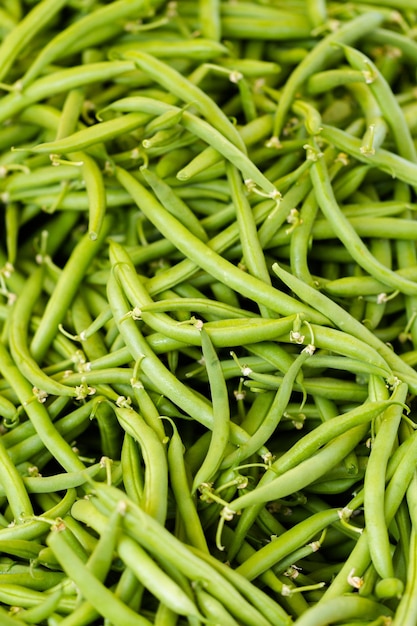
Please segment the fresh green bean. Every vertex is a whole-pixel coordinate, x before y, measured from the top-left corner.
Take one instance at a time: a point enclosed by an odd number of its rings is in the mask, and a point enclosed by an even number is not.
[[[294,292],[298,293],[299,297],[305,298],[310,302],[314,301],[317,306],[317,309],[328,315],[333,320],[338,320],[339,327],[357,337],[362,339],[366,339],[370,346],[374,347],[386,361],[390,367],[399,372],[404,381],[410,384],[410,389],[414,385],[413,381],[415,373],[412,369],[404,368],[404,362],[399,358],[390,350],[386,351],[386,346],[371,332],[353,318],[341,307],[326,297],[322,296],[318,291],[304,284],[295,277],[286,272],[276,264],[273,268],[280,278],[290,285]]]
[[[234,513],[244,508],[282,498],[306,486],[323,475],[347,455],[358,443],[367,431],[363,426],[356,426],[350,431],[336,437],[315,455],[303,461],[297,466],[274,478],[269,474],[270,480],[259,486],[255,489],[237,498],[227,506],[227,512]]]
[[[255,578],[262,572],[264,572],[280,561],[282,558],[310,540],[319,532],[331,524],[334,523],[340,519],[340,512],[336,509],[328,509],[312,516],[303,522],[301,522],[259,550],[237,567],[237,572],[249,579]]]
[[[0,343],[0,370],[5,378],[16,392],[20,400],[32,422],[40,438],[45,446],[66,469],[76,471],[84,468],[84,464],[80,460],[71,447],[61,436],[57,430],[53,427],[51,429],[51,422],[47,411],[44,406],[35,399],[31,385],[22,375],[12,360],[5,346]]]
[[[168,476],[166,456],[166,452],[159,438],[153,429],[149,427],[140,415],[131,408],[114,406],[113,409],[119,422],[124,430],[139,442],[145,465],[145,470],[142,506],[147,513],[164,523],[167,511],[167,504]]]
[[[359,161],[377,167],[390,176],[394,176],[400,180],[413,186],[417,170],[414,163],[394,153],[382,148],[377,149],[373,155],[368,154],[364,154],[362,150],[363,144],[362,140],[352,136],[347,132],[335,127],[324,124],[322,126],[321,137],[326,141],[334,145],[339,149],[352,156]]]
[[[7,542],[11,539],[17,539],[30,540],[43,538],[47,533],[49,529],[49,525],[48,520],[65,515],[74,503],[77,498],[77,492],[75,488],[69,488],[60,502],[34,520],[29,520],[24,524],[9,526],[0,530],[0,545]],[[45,521],[42,520],[44,516]]]
[[[343,215],[339,208],[333,192],[327,171],[322,159],[319,159],[311,165],[311,175],[317,199],[321,208],[327,219],[334,229],[338,237],[343,243],[352,256],[359,264],[363,268],[376,278],[409,294],[413,294],[416,288],[415,284],[410,281],[400,279],[397,275],[394,277],[389,269],[380,263],[369,253],[368,249],[358,236],[348,221]]]
[[[302,350],[300,354],[296,357],[284,376],[282,382],[274,399],[262,423],[246,444],[241,445],[237,450],[232,453],[223,460],[222,467],[228,467],[236,463],[240,463],[262,447],[277,428],[286,408],[292,392],[293,384],[306,360],[310,358],[314,351],[314,346],[308,346]]]
[[[380,25],[383,20],[383,13],[373,12],[368,12],[355,18],[344,24],[335,32],[330,34],[318,43],[308,55],[300,62],[287,81],[277,108],[274,123],[273,137],[278,139],[284,126],[285,117],[293,101],[296,91],[300,88],[304,81],[326,64],[338,57],[338,53],[335,48],[335,44],[350,44],[364,36],[375,28]]]
[[[370,58],[349,46],[344,46],[343,49],[348,62],[356,69],[362,73],[369,72],[370,77],[368,81],[369,87],[377,101],[385,119],[389,123],[397,145],[400,155],[409,160],[415,162],[416,160],[416,151],[410,133],[400,106],[395,98],[389,85],[384,78]]]
[[[204,324],[202,324],[200,330],[203,357],[208,377],[211,393],[213,416],[212,435],[207,454],[201,466],[194,477],[192,488],[193,493],[203,483],[209,483],[219,468],[230,437],[230,413],[228,391],[218,356],[208,333],[206,332]]]
[[[319,602],[307,612],[296,620],[295,624],[298,626],[324,626],[339,618],[343,613],[343,620],[358,618],[362,620],[367,620],[366,623],[370,624],[369,620],[373,620],[380,616],[389,619],[391,611],[385,606],[375,601],[352,594],[346,596],[342,596],[336,599]]]
[[[194,61],[198,60],[204,62],[210,61],[220,55],[228,53],[228,49],[218,41],[204,37],[189,40],[185,39],[173,40],[165,40],[161,38],[159,39],[140,40],[140,44],[141,50],[150,55],[160,58],[166,58],[170,59],[174,56],[178,58],[190,58]],[[127,42],[121,42],[110,48],[109,53],[110,58],[114,58],[130,50],[137,50],[138,42],[131,40]]]
[[[269,621],[257,610],[222,576],[217,573],[215,569],[196,556],[183,544],[167,531],[157,522],[146,516],[148,523],[143,525],[137,523],[137,514],[143,519],[144,513],[141,509],[136,508],[132,509],[133,503],[129,503],[124,519],[125,526],[131,535],[140,543],[145,542],[146,549],[172,563],[187,576],[200,581],[204,581],[205,588],[215,597],[220,600],[229,611],[249,626],[254,626],[258,623],[263,626],[270,626]],[[99,500],[104,507],[113,502],[113,498],[119,499],[120,491],[102,485],[96,494]],[[161,554],[161,547],[164,547],[164,554]]]
[[[33,308],[41,295],[45,271],[42,265],[29,278],[25,289],[15,304],[11,322],[9,326],[9,338],[12,357],[22,373],[36,388],[49,394],[75,396],[76,392],[68,387],[56,382],[42,371],[37,362],[31,354],[28,345],[27,329]]]
[[[155,200],[142,185],[127,172],[117,168],[116,174],[121,183],[132,195],[139,206],[160,229],[163,234],[168,238],[175,236],[175,243],[188,257],[191,253],[195,262],[221,280],[224,272],[228,277],[228,284],[235,287],[241,293],[250,297],[255,295],[256,300],[275,310],[285,314],[287,302],[291,309],[292,299],[272,288],[256,278],[249,275],[242,275],[242,272],[217,255],[199,240],[193,236],[180,224],[160,205]]]
[[[163,205],[170,207],[172,214],[196,236],[203,241],[207,241],[208,237],[201,223],[183,201],[174,194],[172,190],[165,182],[160,179],[147,168],[142,168],[141,172],[145,180],[152,188],[154,192]],[[169,197],[169,202],[166,201]]]
[[[108,217],[105,222],[99,236],[96,240],[92,240],[88,235],[81,239],[64,268],[55,287],[53,295],[49,300],[44,312],[41,322],[32,340],[30,347],[32,354],[36,360],[42,359],[50,345],[66,312],[68,306],[71,302],[84,275],[92,260],[99,250],[111,224],[112,218]]]
[[[393,622],[396,626],[402,624],[408,626],[412,624],[416,617],[416,611],[412,601],[413,594],[416,587],[416,575],[414,554],[416,546],[416,535],[414,526],[413,526],[410,539],[410,559],[407,574],[407,581],[405,589],[397,608]]]
[[[238,222],[243,251],[243,261],[249,272],[269,284],[270,278],[268,270],[265,263],[255,224],[249,203],[246,196],[242,190],[237,169],[228,165],[227,170],[228,177],[231,185],[232,199],[236,208]]]
[[[0,80],[4,80],[5,77],[20,53],[29,43],[48,23],[67,4],[67,0],[44,0],[39,3],[11,30],[3,41],[0,47]]]
[[[273,624],[285,626],[291,623],[291,619],[281,606],[263,590],[253,584],[246,578],[237,572],[237,570],[216,559],[213,555],[204,553],[192,547],[193,552],[213,566],[221,574],[228,580],[260,610],[266,618]]]
[[[390,545],[385,521],[384,506],[385,474],[384,470],[397,434],[398,427],[402,414],[402,408],[393,405],[384,414],[376,436],[372,444],[372,449],[364,479],[364,490],[365,522],[369,535],[369,545],[373,563],[381,578],[389,578],[394,576],[390,552]],[[407,393],[407,385],[402,384],[393,395],[401,402],[405,402]],[[375,549],[375,541],[377,541],[378,549]]]
[[[246,151],[245,145],[236,129],[213,100],[209,97],[199,88],[167,64],[146,53],[136,50],[129,53],[124,53],[123,58],[131,60],[143,71],[154,80],[163,86],[170,93],[174,94],[179,98],[188,103],[192,103],[205,116],[212,126],[218,130],[226,138],[244,152]]]
[[[119,20],[146,13],[158,5],[158,0],[153,0],[151,8],[148,3],[141,0],[130,1],[126,0],[118,0],[110,5],[103,6],[84,16],[82,20],[78,20],[58,33],[43,49],[31,65],[22,79],[22,85],[26,86],[34,80],[44,68],[58,57],[83,49],[86,45],[93,46],[109,36],[108,26],[112,36],[123,28]]]
[[[113,61],[81,66],[57,71],[54,76],[49,75],[38,79],[23,92],[15,91],[3,97],[0,109],[0,119],[2,122],[16,115],[22,111],[28,106],[54,94],[58,94],[66,91],[90,84],[92,81],[97,82],[110,79],[115,76],[119,75],[132,70],[133,64],[129,62],[118,61]]]
[[[100,614],[105,616],[112,620],[114,624],[119,625],[129,623],[133,625],[149,626],[150,622],[144,617],[139,615],[122,602],[93,575],[68,544],[59,528],[55,528],[48,536],[47,543],[53,549],[58,560],[61,564],[63,568],[72,579],[77,581],[77,585],[82,592],[84,597],[98,610]]]

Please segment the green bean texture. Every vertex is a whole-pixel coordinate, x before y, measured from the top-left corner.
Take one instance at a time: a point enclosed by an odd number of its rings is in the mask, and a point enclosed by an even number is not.
[[[417,416],[417,214],[416,1],[273,0],[2,0],[0,12],[0,624],[48,626],[331,626],[416,626],[417,563]]]

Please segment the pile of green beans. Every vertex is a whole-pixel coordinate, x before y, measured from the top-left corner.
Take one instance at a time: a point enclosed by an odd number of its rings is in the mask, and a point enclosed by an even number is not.
[[[417,247],[416,0],[236,0],[3,0],[0,7],[0,558],[0,622],[6,626],[292,626],[414,626],[417,622],[417,433]]]

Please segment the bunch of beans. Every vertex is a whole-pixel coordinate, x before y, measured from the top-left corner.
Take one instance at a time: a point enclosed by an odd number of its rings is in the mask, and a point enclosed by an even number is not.
[[[415,220],[417,181],[417,0],[177,0],[2,0],[0,12],[0,623],[5,626],[216,626],[324,626],[331,625],[414,626],[417,622],[417,421],[413,408],[417,387],[417,225]]]

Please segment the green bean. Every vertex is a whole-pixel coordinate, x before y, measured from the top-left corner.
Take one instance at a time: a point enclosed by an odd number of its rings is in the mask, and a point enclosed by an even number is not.
[[[304,15],[291,13],[285,11],[281,12],[276,11],[275,19],[267,18],[263,19],[257,16],[248,17],[240,16],[224,16],[221,21],[223,37],[237,39],[255,39],[276,40],[277,36],[282,40],[302,39],[310,35],[310,26],[307,19]]]
[[[197,291],[196,297],[169,297],[141,306],[141,313],[151,312],[182,311],[204,313],[204,316],[210,321],[214,321],[218,318],[223,319],[237,319],[245,317],[250,318],[258,317],[256,314],[250,311],[234,307],[222,302],[204,297],[197,297],[202,293]]]
[[[313,74],[308,81],[308,92],[313,95],[325,92],[331,89],[334,89],[342,85],[349,85],[352,83],[365,82],[365,77],[362,72],[345,67],[341,69],[333,69],[327,70]]]
[[[76,489],[71,488],[66,493],[60,502],[59,502],[48,511],[40,515],[34,520],[29,520],[22,524],[9,526],[0,530],[0,544],[7,543],[10,539],[14,540],[16,539],[29,540],[38,539],[45,536],[49,528],[48,520],[65,515],[69,510],[75,501],[77,497]],[[42,520],[44,516],[45,521]]]
[[[120,625],[128,623],[133,625],[148,626],[150,623],[147,619],[139,615],[122,602],[93,575],[68,544],[62,534],[62,530],[58,528],[52,530],[47,539],[48,545],[53,549],[58,560],[61,564],[64,570],[75,582],[85,598],[98,610],[100,615],[107,617],[112,620],[115,625]]]
[[[386,120],[390,126],[396,142],[400,155],[411,161],[416,161],[416,151],[407,125],[402,111],[389,85],[372,61],[366,56],[349,46],[343,46],[343,50],[348,61],[354,68],[362,72],[369,72],[370,78],[368,83],[369,87],[377,101]]]
[[[198,175],[217,164],[220,165],[223,156],[213,147],[209,146],[196,155],[187,165],[178,171],[176,167],[177,179],[186,181]],[[272,128],[272,120],[270,115],[265,115],[251,121],[239,129],[239,131],[246,146],[248,148],[265,137]],[[270,180],[273,179],[265,173]]]
[[[42,440],[36,432],[35,428],[31,421],[27,421],[19,426],[20,427],[3,435],[3,441],[8,450],[8,453],[15,464],[25,461],[33,455],[41,451],[44,447]],[[55,427],[61,435],[70,436],[74,431],[81,432],[85,429],[90,417],[92,410],[89,402],[71,412],[67,415],[55,423]],[[53,414],[50,404],[48,414],[50,418],[55,419],[57,416]]]
[[[12,422],[16,414],[16,408],[14,404],[0,394],[0,413],[3,419],[3,421]]]
[[[371,277],[365,276],[347,276],[323,283],[323,291],[328,291],[331,296],[348,297],[355,293],[359,296],[374,296],[385,292],[389,287]],[[397,270],[401,274],[411,280],[417,275],[417,265]]]
[[[415,41],[407,37],[402,33],[383,28],[377,28],[369,33],[369,42],[380,43],[383,37],[384,45],[391,46],[400,50],[403,56],[409,63],[413,63],[417,57],[417,47]]]
[[[138,580],[133,572],[129,567],[122,571],[122,572],[117,584],[115,591],[116,596],[118,597],[132,608],[133,608],[139,611],[141,607],[141,603],[144,590],[144,586],[140,584],[138,586]]]
[[[294,99],[296,91],[302,86],[303,82],[331,60],[333,60],[338,57],[338,53],[335,49],[335,44],[350,44],[366,35],[379,25],[383,19],[383,14],[375,11],[366,13],[357,17],[342,25],[337,31],[330,34],[318,43],[310,53],[300,62],[287,81],[279,102],[274,122],[273,137],[278,139],[284,125],[285,117]]]
[[[277,193],[275,187],[250,160],[244,153],[209,123],[187,111],[183,111],[181,122],[184,127],[193,134],[202,139],[212,146],[241,170],[245,178],[252,180],[274,198]],[[109,108],[116,111],[126,111],[132,113],[136,113],[134,118],[128,117],[128,120],[137,119],[138,112],[154,116],[163,114],[168,111],[181,112],[179,108],[151,98],[146,98],[138,96],[117,101],[111,104]],[[96,128],[79,131],[80,135],[76,138],[77,144],[70,139],[41,144],[32,149],[36,152],[50,152],[57,153],[79,149],[80,145],[85,147],[85,141],[97,141],[97,136],[101,139],[100,125]],[[107,123],[113,122],[111,127],[115,126],[114,119]],[[117,127],[123,123],[119,121]]]
[[[56,590],[47,595],[44,601],[33,607],[19,612],[20,616],[24,619],[24,623],[35,624],[41,623],[50,617],[60,605],[63,594],[63,589],[59,587]]]
[[[256,227],[250,205],[241,188],[241,182],[236,168],[228,165],[227,170],[228,179],[231,185],[232,199],[236,208],[237,216],[237,221],[239,228],[243,251],[243,261],[249,272],[270,285],[270,276],[263,257],[262,250],[256,230]]]
[[[190,544],[203,551],[208,553],[208,548],[196,507],[195,499],[191,496],[189,469],[185,463],[183,445],[179,434],[174,422],[170,420],[173,432],[171,436],[168,448],[168,462],[171,485],[177,505],[179,514],[183,522],[186,535]]]
[[[414,525],[413,524],[410,540],[410,559],[407,571],[407,580],[404,592],[401,598],[397,608],[393,622],[396,626],[403,623],[406,626],[411,625],[416,618],[416,610],[412,600],[415,591],[417,575],[415,569],[415,561],[414,557],[416,545],[416,534]]]
[[[339,618],[342,614],[344,620],[357,618],[368,621],[365,623],[370,624],[369,620],[373,620],[381,616],[385,617],[389,619],[391,612],[386,606],[372,600],[351,594],[352,595],[342,596],[336,599],[320,602],[310,609],[294,623],[298,626],[324,626]]]
[[[257,551],[250,557],[237,567],[236,571],[250,580],[255,578],[261,573],[266,571],[271,567],[296,549],[310,540],[319,532],[331,524],[339,520],[339,516],[340,512],[336,509],[328,509],[313,515],[306,520],[301,522],[278,537],[274,538],[274,540]]]
[[[24,575],[21,579],[21,584],[18,582],[3,583],[0,589],[0,596],[2,603],[13,606],[17,606],[25,608],[36,606],[43,602],[46,594],[42,591],[34,589],[26,588],[24,584]],[[74,607],[74,601],[68,597],[62,597],[59,606],[59,611],[66,612],[70,612]]]
[[[4,39],[0,48],[0,80],[3,80],[6,75],[20,53],[29,43],[48,23],[67,3],[67,0],[59,0],[57,3],[52,0],[44,0],[37,5],[12,29]]]
[[[177,289],[180,283],[188,282],[195,275],[198,270],[198,266],[191,260],[187,258],[175,265],[171,268],[167,268],[163,273],[159,273],[146,281],[146,287],[152,297],[161,292],[174,287]],[[238,240],[238,231],[235,224],[232,224],[228,227],[224,228],[224,223],[221,219],[220,224],[221,232],[210,241],[210,247],[219,254],[225,250]],[[257,222],[262,220],[264,213],[270,206],[270,200],[257,206],[254,211],[255,217]],[[145,255],[141,249],[139,260],[137,254],[132,253],[132,260],[136,264]],[[199,286],[194,278],[193,284],[196,289]],[[158,247],[158,253],[161,252],[165,253],[166,249],[164,245],[164,252]],[[206,283],[208,278],[206,274],[205,281]],[[150,258],[154,258],[153,253]],[[152,244],[147,247],[151,248]]]
[[[139,505],[143,498],[144,483],[143,470],[141,464],[141,458],[139,446],[133,437],[127,433],[125,433],[121,453],[121,462],[123,474],[123,482],[126,492],[131,500]]]
[[[42,371],[37,362],[31,354],[28,345],[27,329],[32,311],[41,294],[45,271],[42,265],[30,277],[27,282],[25,290],[19,297],[15,305],[9,329],[9,337],[11,353],[14,360],[19,369],[26,378],[36,387],[40,390],[50,394],[76,396],[75,391],[66,386],[56,382]]]
[[[376,260],[351,226],[349,222],[343,215],[334,196],[329,177],[325,165],[320,158],[311,165],[311,175],[313,184],[320,207],[327,219],[334,229],[336,234],[356,261],[362,267],[372,275],[382,281],[409,294],[413,294],[416,288],[412,281],[402,280],[397,275],[393,275],[390,270]]]
[[[137,129],[143,126],[151,119],[151,115],[133,112],[120,117],[105,121],[101,121],[98,125],[87,127],[73,133],[67,137],[63,137],[54,141],[38,145],[32,148],[33,152],[49,153],[60,154],[71,153],[89,148],[106,141],[108,141],[123,134]]]
[[[413,462],[409,460],[408,453],[412,459],[415,457],[415,451],[416,439],[413,435],[413,439],[394,472],[395,480],[392,480],[392,476],[385,495],[385,517],[388,528],[402,500],[414,473],[414,467]],[[355,568],[355,572],[359,575],[364,571],[371,561],[369,547],[367,530],[365,528],[358,541],[357,545],[353,550],[340,572],[325,593],[326,600],[332,598],[349,589],[349,584],[347,578],[352,568]],[[356,507],[355,500],[352,504],[352,508]]]
[[[88,482],[89,478],[97,478],[97,474],[103,469],[101,463],[97,463],[82,471],[76,472],[69,472],[62,474],[58,474],[48,477],[23,477],[22,481],[28,493],[46,493],[53,492],[80,486]]]
[[[167,511],[167,507],[168,471],[166,457],[166,452],[159,438],[153,429],[149,427],[140,415],[131,408],[114,406],[113,409],[119,422],[124,430],[139,442],[145,465],[145,470],[143,494],[141,505],[146,512],[157,519],[162,523],[164,523]]]
[[[190,599],[155,563],[139,545],[127,536],[120,535],[117,541],[117,545],[116,549],[120,556],[133,571],[139,580],[158,598],[173,610],[181,614],[199,616],[196,608]],[[108,527],[109,523],[106,517],[93,508],[94,515],[88,517],[88,521],[92,524],[92,527],[104,537]],[[85,519],[90,511],[91,507],[87,506],[88,503],[82,503],[85,510],[81,513]],[[78,507],[79,513],[82,507]]]
[[[238,622],[228,613],[222,604],[215,598],[205,591],[198,585],[196,585],[195,591],[199,607],[205,617],[209,620],[215,623],[220,623],[225,626],[238,626]]]
[[[52,296],[47,303],[41,322],[32,340],[30,348],[35,359],[39,360],[44,356],[51,343],[66,312],[68,306],[72,300],[80,283],[89,265],[101,246],[104,238],[107,234],[112,221],[109,216],[105,221],[99,237],[93,241],[88,235],[84,236],[74,249],[63,270],[56,285]]]
[[[314,301],[317,308],[334,320],[338,320],[338,327],[358,338],[365,339],[368,344],[377,350],[389,366],[398,371],[405,382],[409,383],[411,389],[414,385],[413,380],[415,374],[413,370],[404,367],[404,362],[399,358],[390,350],[386,350],[386,346],[371,332],[353,318],[341,307],[312,288],[306,285],[280,268],[276,263],[273,267],[274,271],[289,285],[293,291],[298,293],[299,297],[305,298],[310,302]]]
[[[219,0],[200,0],[199,5],[199,15],[202,35],[211,40],[220,41],[221,37],[221,27],[220,10],[221,8]]]
[[[53,76],[49,75],[38,79],[23,92],[13,92],[3,97],[0,109],[0,119],[2,122],[14,116],[30,105],[54,94],[59,94],[59,93],[95,82],[106,80],[129,71],[133,68],[132,62],[114,61],[112,62],[105,62],[66,69],[55,72]]]
[[[124,524],[130,535],[150,552],[164,561],[171,563],[181,572],[190,578],[203,582],[208,592],[221,601],[230,612],[247,624],[253,626],[257,624],[264,626],[270,626],[270,622],[257,610],[222,576],[217,573],[215,569],[196,556],[182,543],[172,535],[157,522],[146,515],[147,522],[144,526],[138,522],[137,515],[144,521],[144,512],[136,507],[129,501],[124,520]],[[120,497],[120,491],[101,485],[100,490],[95,493],[105,510],[108,504],[113,507],[115,497],[117,502]],[[74,511],[75,515],[83,515],[80,501]]]
[[[208,333],[206,332],[204,324],[202,324],[200,330],[203,357],[208,377],[211,393],[213,416],[212,435],[206,457],[194,477],[192,488],[193,493],[203,483],[209,482],[213,477],[219,468],[229,440],[230,432],[230,410],[229,405],[228,392],[218,356]]]
[[[117,168],[116,173],[118,179],[125,188],[131,193],[134,200],[166,237],[171,240],[174,235],[176,246],[201,267],[222,281],[223,275],[227,275],[227,281],[229,285],[236,288],[239,292],[248,297],[253,297],[273,310],[277,310],[284,314],[287,310],[286,303],[292,310],[292,299],[277,291],[256,278],[249,275],[242,275],[241,271],[215,253],[207,246],[193,236],[158,203],[154,199],[143,186],[127,172]]]
[[[312,345],[302,350],[300,354],[296,357],[284,376],[282,382],[274,399],[262,423],[251,437],[246,444],[241,445],[238,449],[223,459],[222,467],[229,467],[236,463],[240,463],[263,446],[268,440],[276,429],[281,419],[286,408],[292,392],[294,382],[301,371],[303,365],[307,359],[312,356],[314,349]]]
[[[270,214],[267,220],[265,220],[259,229],[259,240],[263,248],[266,247],[269,243],[279,227],[291,216],[291,209],[304,199],[310,191],[311,187],[311,182],[310,177],[306,175],[302,175],[300,180],[293,184],[284,196],[280,203]]]
[[[350,217],[348,220],[350,225],[354,228],[358,235],[366,237],[382,237],[388,239],[412,239],[416,237],[415,228],[415,222],[410,219],[399,219],[387,217],[372,218],[373,217]],[[318,240],[329,238],[334,238],[335,232],[330,224],[324,220],[317,220],[313,228],[313,237]],[[385,284],[389,284],[385,279]]]
[[[205,323],[206,329],[216,347],[230,347],[242,345],[243,341],[248,344],[257,343],[263,340],[272,340],[291,330],[295,317],[291,315],[279,319],[258,318],[240,319],[234,318],[232,323],[227,320],[215,320]],[[141,315],[144,322],[155,331],[163,332],[166,336],[190,345],[200,345],[201,341],[196,325],[191,318],[190,324],[181,326],[170,322],[169,326],[162,317],[157,318],[155,314],[142,310]]]
[[[167,64],[146,53],[135,50],[136,51],[127,52],[121,57],[132,62],[154,80],[163,86],[170,93],[174,94],[179,98],[188,103],[192,103],[207,119],[214,128],[224,135],[231,143],[244,152],[246,150],[245,145],[236,129],[213,100],[209,97],[199,88]]]
[[[208,240],[207,234],[199,221],[183,201],[174,194],[172,190],[165,182],[160,179],[147,168],[142,168],[141,172],[145,180],[150,186],[163,205],[169,206],[170,212],[197,237],[204,241]]]
[[[316,347],[326,350],[333,350],[335,345],[337,345],[337,352],[343,356],[357,360],[362,360],[385,372],[385,376],[389,376],[389,370],[383,358],[377,353],[376,348],[370,346],[352,334],[351,336],[346,332],[347,328],[346,326],[341,330],[329,328],[312,323],[311,328],[314,335],[314,340]],[[281,335],[280,340],[287,342],[294,342],[294,335],[286,337]],[[302,344],[308,344],[308,337],[303,336]],[[280,267],[280,276],[283,271]],[[342,317],[339,322],[343,324]],[[274,267],[274,272],[278,269]]]
[[[60,181],[63,179],[79,178],[80,171],[78,166],[72,165],[60,165],[59,168],[50,165],[48,166],[36,168],[36,170],[32,172],[17,172],[7,178],[6,185],[7,192],[12,196],[14,191],[31,188],[39,186],[52,184]]]
[[[78,20],[58,33],[42,50],[22,78],[22,85],[27,86],[41,72],[43,68],[62,55],[72,54],[88,45],[93,46],[109,36],[108,27],[113,36],[123,28],[119,20],[128,18],[133,15],[138,16],[143,13],[147,13],[149,9],[149,4],[139,0],[131,2],[127,0],[118,0],[110,5],[101,7],[84,16],[82,20]],[[157,7],[158,3],[156,0],[151,3]]]
[[[229,69],[230,70],[236,70],[243,74],[246,78],[256,78],[277,75],[280,71],[280,66],[276,63],[269,61],[265,61],[260,58],[252,58],[249,56],[246,58],[230,58],[226,57],[220,58],[216,61],[220,65]],[[239,131],[243,134],[244,128]],[[258,117],[257,119],[258,123],[260,123]]]
[[[141,369],[144,373],[149,374],[153,380],[164,380],[164,389],[163,393],[196,419],[207,426],[212,423],[212,415],[208,404],[200,400],[188,389],[177,380],[165,367],[160,360],[155,358],[154,354],[150,349],[132,319],[125,316],[129,309],[115,277],[112,273],[109,278],[108,287],[109,300],[114,316],[118,323],[120,332],[128,346],[134,360],[141,360]]]
[[[228,505],[227,510],[233,513],[246,507],[264,503],[284,497],[308,485],[331,469],[351,451],[363,437],[367,429],[362,426],[357,426],[349,431],[337,436],[315,455],[303,461],[298,465],[273,479],[270,473],[266,475],[269,480],[263,484],[259,485],[253,490],[237,498]]]
[[[374,155],[364,154],[361,149],[363,145],[362,140],[357,138],[338,128],[323,124],[322,127],[321,136],[325,141],[334,145],[357,160],[373,166],[377,167],[387,174],[407,183],[413,186],[417,170],[416,165],[408,160],[387,150],[380,148],[376,150]]]
[[[164,604],[160,602],[157,609],[155,613],[154,622],[154,626],[176,626],[178,619],[178,614],[173,611],[168,607]]]
[[[7,543],[7,545],[2,546],[2,551],[6,554],[28,559],[32,560],[38,558],[39,552],[43,549],[43,545],[34,541],[30,541],[22,539],[10,539]],[[7,568],[11,567],[7,564]]]
[[[238,573],[236,569],[232,568],[214,557],[194,548],[190,549],[201,558],[210,564],[229,581],[262,612],[266,619],[277,626],[285,626],[291,623],[291,619],[280,605],[264,591],[251,583],[248,579]]]
[[[16,367],[4,345],[0,343],[0,370],[5,378],[16,392],[20,400],[32,422],[40,438],[45,446],[66,469],[76,471],[84,468],[83,464],[55,428],[51,427],[51,422],[47,411],[43,405],[35,400],[31,386]]]
[[[1,482],[15,519],[17,523],[19,523],[33,514],[33,508],[26,490],[23,483],[22,478],[19,474],[7,453],[6,449],[1,443],[0,448],[1,478]]]
[[[165,41],[162,37],[147,40],[141,39],[140,44],[141,50],[150,55],[160,58],[190,58],[194,61],[198,60],[202,62],[207,62],[223,54],[227,54],[228,50],[223,44],[207,37],[200,37],[197,39],[186,40],[188,39],[170,40]],[[109,53],[109,58],[115,58],[130,50],[136,51],[138,46],[137,41],[131,41],[125,42],[121,42],[110,48]]]

